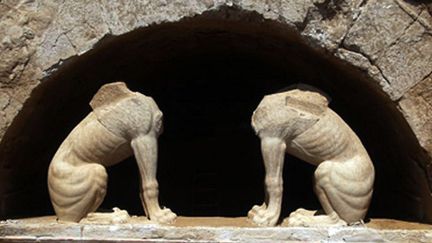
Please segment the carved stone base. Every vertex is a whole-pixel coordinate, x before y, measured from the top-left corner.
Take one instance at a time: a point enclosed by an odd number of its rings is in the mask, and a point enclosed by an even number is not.
[[[130,223],[124,224],[102,225],[93,224],[57,223],[54,216],[45,217],[0,221],[0,242],[113,242],[164,242],[168,241],[183,242],[262,242],[319,241],[370,242],[386,241],[397,242],[432,242],[432,225],[428,225],[392,220],[375,219],[363,226],[338,227],[287,227],[283,226],[262,228],[256,227],[245,218],[197,217],[179,217],[173,226],[162,226],[151,223],[143,217],[131,217]]]

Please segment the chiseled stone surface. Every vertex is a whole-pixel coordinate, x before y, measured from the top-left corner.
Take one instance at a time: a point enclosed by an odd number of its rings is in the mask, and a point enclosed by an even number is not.
[[[400,103],[400,108],[405,116],[410,125],[414,131],[418,136],[420,145],[424,148],[429,152],[430,156],[432,156],[432,138],[431,134],[432,128],[432,120],[430,117],[432,114],[432,74],[424,80],[418,84],[412,89],[401,99]]]
[[[302,227],[273,227],[259,228],[251,226],[245,218],[192,218],[180,217],[176,226],[163,226],[152,224],[145,219],[139,217],[129,224],[104,225],[84,224],[76,224],[72,223],[62,224],[56,223],[54,217],[47,217],[31,219],[0,221],[0,242],[69,242],[73,241],[86,242],[100,241],[107,242],[156,242],[164,241],[187,242],[255,242],[326,241],[365,242],[381,242],[385,241],[396,242],[430,242],[432,238],[432,226],[387,220],[374,220],[365,226],[308,228]],[[200,226],[195,225],[200,222],[208,222]],[[393,223],[400,226],[392,227]]]
[[[384,92],[388,94],[392,94],[392,88],[388,82],[384,77],[378,67],[372,63],[369,59],[360,53],[348,50],[343,48],[339,48],[335,53],[335,57],[336,56],[346,61],[355,66],[359,69],[367,73],[368,76],[373,78],[380,86]]]
[[[397,0],[370,0],[367,4],[357,20],[353,25],[347,34],[343,43],[344,48],[360,53],[366,57],[369,61],[381,71],[381,75],[387,80],[390,89],[384,89],[393,100],[397,100],[409,89],[424,78],[428,73],[432,72],[432,40],[430,35],[431,27],[431,19],[425,5],[410,5],[407,1]]]
[[[315,8],[310,11],[305,28],[302,32],[302,35],[308,39],[311,40],[312,44],[317,44],[324,48],[333,52],[341,46],[341,42],[345,39],[347,33],[360,14],[363,8],[362,5],[366,2],[362,0],[342,1],[319,1],[315,0]]]
[[[401,97],[409,89],[414,85],[422,80],[432,72],[432,25],[428,26],[420,21],[415,21],[407,27],[402,35],[398,37],[398,40],[393,43],[384,50],[376,62],[393,88],[393,92],[396,97]],[[418,18],[422,18],[426,21],[426,17],[430,17],[428,22],[432,23],[431,18],[424,9]]]
[[[356,22],[353,25],[349,31],[344,41],[344,45],[356,49],[363,54],[367,56],[372,60],[376,60],[379,56],[387,47],[393,43],[402,35],[403,35],[405,30],[413,21],[412,17],[405,12],[394,0],[370,0]],[[414,13],[418,14],[420,10],[416,8],[412,7]]]

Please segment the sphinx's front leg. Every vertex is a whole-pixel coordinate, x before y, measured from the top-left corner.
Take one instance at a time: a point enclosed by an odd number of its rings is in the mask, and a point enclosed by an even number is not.
[[[158,183],[156,179],[157,167],[157,140],[155,135],[149,134],[145,135],[142,135],[135,138],[130,142],[137,161],[142,181],[141,194],[141,198],[145,212],[150,219],[162,223],[170,223],[175,220],[176,216],[170,209],[166,208],[161,209],[159,204],[158,197],[159,196]]]
[[[249,211],[248,215],[256,224],[264,226],[274,226],[278,221],[280,215],[283,190],[283,181],[282,176],[286,145],[282,139],[275,137],[263,137],[261,140],[261,148],[266,172],[265,179],[265,187],[266,199],[262,206],[255,206]]]

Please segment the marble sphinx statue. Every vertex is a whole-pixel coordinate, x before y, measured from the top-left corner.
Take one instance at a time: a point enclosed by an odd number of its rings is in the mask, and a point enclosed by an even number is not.
[[[93,109],[71,132],[58,149],[51,162],[48,173],[48,184],[49,192],[54,209],[59,220],[78,222],[87,216],[93,220],[105,220],[110,217],[110,213],[93,213],[101,204],[105,196],[107,188],[107,175],[105,167],[113,165],[135,154],[141,178],[141,199],[147,217],[156,222],[171,223],[177,216],[169,209],[160,207],[158,199],[158,183],[156,179],[157,161],[157,139],[162,130],[162,113],[153,99],[137,92],[131,92],[122,81],[103,85],[91,100],[90,105]],[[116,217],[120,211],[116,209],[111,217]]]
[[[265,167],[265,191],[266,197],[264,203],[259,206],[255,206],[249,211],[248,216],[254,223],[264,226],[272,226],[278,223],[281,209],[283,185],[282,176],[285,153],[288,153],[316,166],[314,174],[314,190],[323,208],[325,214],[320,215],[315,211],[299,209],[292,213],[287,219],[289,226],[347,225],[362,221],[368,209],[373,190],[374,176],[374,167],[368,154],[360,140],[347,124],[333,111],[328,107],[329,99],[323,93],[312,87],[300,84],[296,89],[265,96],[254,112],[252,118],[252,125],[256,133],[260,137],[262,154]]]

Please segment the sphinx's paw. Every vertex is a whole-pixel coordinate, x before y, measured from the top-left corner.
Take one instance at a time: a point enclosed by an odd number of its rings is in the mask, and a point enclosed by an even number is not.
[[[254,223],[260,226],[275,226],[279,218],[279,213],[275,210],[269,210],[264,203],[263,205],[259,206],[255,206],[249,211],[248,216]]]
[[[316,211],[311,211],[303,209],[299,209],[294,212],[292,212],[288,218],[284,220],[284,224],[288,226],[295,227],[303,227],[336,226],[345,226],[348,224],[344,220],[340,219],[338,215],[334,213],[330,215],[315,215]]]
[[[164,208],[158,210],[151,215],[150,214],[150,219],[151,221],[155,221],[162,224],[170,224],[174,222],[177,216],[176,214],[172,212],[169,208]]]
[[[248,214],[248,218],[251,219],[256,215],[260,213],[262,214],[266,209],[267,207],[265,203],[261,204],[263,205],[254,205],[251,210],[249,210]]]

